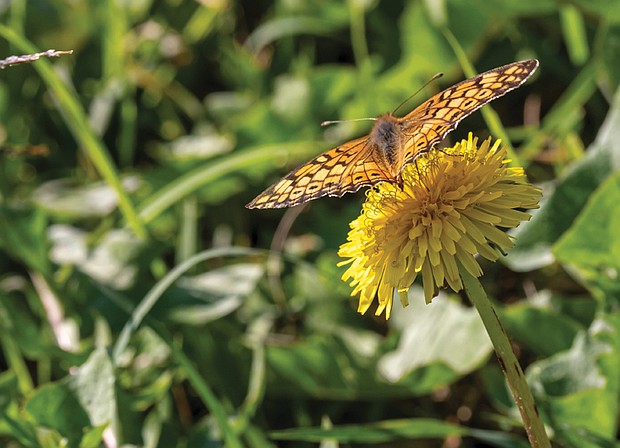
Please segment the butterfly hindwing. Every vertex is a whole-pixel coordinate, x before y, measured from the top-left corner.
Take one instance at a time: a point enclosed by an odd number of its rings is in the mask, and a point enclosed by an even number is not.
[[[297,168],[262,193],[245,207],[252,208],[278,208],[294,206],[322,196],[341,196],[346,193],[356,191],[363,186],[369,184],[366,178],[375,173],[369,168],[365,170],[365,162],[372,153],[367,136],[346,143],[322,154]],[[380,181],[385,179],[378,179],[375,183]],[[378,178],[375,174],[372,178]]]

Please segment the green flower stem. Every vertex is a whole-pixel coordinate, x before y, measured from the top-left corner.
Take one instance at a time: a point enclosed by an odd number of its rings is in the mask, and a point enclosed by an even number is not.
[[[20,351],[17,343],[13,337],[2,330],[1,348],[9,368],[8,367],[8,372],[13,372],[16,378],[19,391],[24,395],[28,396],[35,389],[27,366],[22,353]]]
[[[479,280],[468,272],[463,266],[459,265],[459,271],[467,294],[481,317],[493,345],[503,371],[506,377],[514,399],[522,418],[531,446],[535,448],[541,447],[546,448],[551,446],[538,412],[534,399],[525,379],[524,374],[516,358],[507,335],[498,317]]]

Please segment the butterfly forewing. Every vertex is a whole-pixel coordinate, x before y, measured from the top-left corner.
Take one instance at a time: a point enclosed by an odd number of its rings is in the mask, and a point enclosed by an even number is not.
[[[403,165],[411,161],[420,154],[429,150],[438,143],[451,131],[456,128],[460,121],[484,105],[493,100],[520,86],[531,76],[538,66],[538,61],[533,59],[513,63],[491,70],[459,83],[435,95],[423,103],[403,118],[403,131],[410,136],[410,144],[406,145],[403,161]]]
[[[458,125],[461,120],[489,102],[520,86],[528,79],[538,66],[538,61],[533,59],[513,63],[491,70],[457,84],[433,96],[402,118],[395,118],[390,115],[378,118],[369,136],[350,141],[320,155],[294,170],[262,193],[245,207],[252,208],[277,208],[294,206],[326,195],[339,197],[349,192],[354,192],[365,186],[373,185],[382,181],[397,182],[399,175],[395,176],[394,172],[400,173],[404,165],[411,162],[419,155],[430,150]],[[383,139],[380,132],[373,132],[381,125],[390,130],[398,129],[399,138]],[[395,165],[389,166],[386,148],[390,150],[391,159],[396,152],[399,156]],[[401,123],[399,127],[386,126],[386,121]]]

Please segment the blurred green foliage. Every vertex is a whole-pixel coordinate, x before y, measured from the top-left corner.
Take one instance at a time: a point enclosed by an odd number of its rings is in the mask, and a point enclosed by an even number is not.
[[[152,447],[253,446],[403,446],[522,447],[528,442],[481,323],[465,300],[442,294],[426,307],[414,287],[408,309],[395,308],[390,321],[357,314],[335,255],[361,205],[362,194],[317,200],[300,210],[247,211],[243,205],[291,168],[323,150],[368,131],[368,123],[347,123],[321,129],[322,120],[372,117],[391,110],[438,72],[446,74],[401,108],[401,113],[440,89],[464,78],[458,55],[481,71],[524,58],[539,58],[541,67],[529,83],[492,104],[532,181],[544,187],[543,207],[516,234],[518,247],[498,264],[485,263],[483,283],[494,299],[519,356],[554,444],[567,447],[617,447],[620,370],[620,179],[620,1],[485,0],[403,1],[241,0],[37,1],[0,2],[0,58],[54,48],[75,50],[73,55],[4,69],[0,77],[0,440],[2,446],[87,447],[129,445]],[[454,141],[471,131],[484,138],[488,128],[477,112],[447,138]]]

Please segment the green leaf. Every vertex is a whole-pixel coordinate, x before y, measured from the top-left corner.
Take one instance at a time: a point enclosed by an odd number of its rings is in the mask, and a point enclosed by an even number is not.
[[[18,209],[0,205],[0,247],[22,262],[30,269],[46,275],[49,271],[50,265],[47,257],[48,245],[46,233],[47,217],[40,209]]]
[[[556,12],[558,7],[557,3],[553,0],[523,0],[519,1],[509,0],[491,0],[487,5],[488,10],[499,11],[505,16],[517,16],[521,15],[530,16],[536,14],[551,14]]]
[[[389,381],[394,382],[399,381],[419,369],[438,363],[445,364],[455,375],[463,375],[474,370],[485,362],[493,349],[483,324],[475,309],[465,307],[442,294],[430,304],[425,303],[421,291],[417,288],[412,288],[410,295],[410,307],[398,311],[390,321],[398,329],[402,331],[397,349],[381,358],[378,367],[381,374]],[[426,385],[430,391],[441,385],[439,377],[434,382]]]
[[[94,351],[86,362],[78,369],[77,373],[57,383],[50,383],[38,388],[34,394],[25,405],[25,409],[39,425],[53,429],[69,440],[70,445],[77,446],[82,440],[87,448],[97,436],[99,429],[95,428],[93,433],[93,426],[109,425],[113,420],[116,409],[114,391],[114,378],[111,362],[107,353],[103,348]]]
[[[591,195],[610,175],[620,168],[620,90],[618,90],[608,115],[600,130],[596,140],[589,148],[584,158],[573,165],[567,174],[553,187],[548,186],[543,189],[543,199],[540,210],[534,212],[532,220],[521,225],[514,234],[516,238],[515,246],[504,260],[511,269],[518,271],[527,271],[547,265],[554,260],[550,250],[552,245],[566,232],[583,209]]]
[[[276,431],[270,433],[271,437],[278,440],[291,440],[298,441],[319,442],[325,439],[334,439],[344,443],[382,443],[405,439],[438,438],[444,438],[448,436],[460,436],[467,435],[469,431],[464,427],[433,419],[404,419],[383,421],[362,425],[344,425],[330,429],[316,428],[304,428]]]
[[[67,384],[53,384],[49,383],[37,389],[35,393],[28,401],[25,406],[25,410],[35,421],[39,425],[56,430],[62,435],[68,439],[71,445],[77,445],[81,439],[84,431],[90,427],[90,423],[88,415],[80,403],[75,395],[70,389]]]
[[[317,68],[310,73],[310,80],[312,109],[325,114],[336,114],[351,98],[355,93],[356,72],[353,68],[344,66],[326,66]],[[333,115],[330,119],[336,119],[341,117]]]
[[[235,265],[215,269],[199,275],[180,278],[175,286],[168,294],[164,295],[153,311],[154,316],[160,315],[162,319],[169,318],[174,321],[192,325],[202,325],[221,318],[233,312],[241,306],[245,297],[255,290],[257,284],[264,274],[264,269],[259,265],[248,263],[240,263]]]
[[[385,85],[385,90],[389,89],[400,95],[413,92],[425,81],[439,71],[449,72],[457,66],[450,47],[444,38],[430,22],[427,10],[422,2],[409,2],[400,17],[398,25],[401,31],[401,50],[406,57],[401,57],[398,62],[381,76],[380,82]],[[421,46],[420,42],[425,42]]]
[[[293,345],[287,346],[267,346],[267,356],[270,376],[268,388],[272,393],[319,397],[334,399],[353,399],[377,397],[412,396],[429,393],[439,387],[453,382],[486,362],[492,348],[481,321],[474,310],[466,308],[442,296],[429,305],[425,304],[422,294],[418,294],[408,309],[399,309],[390,321],[395,327],[395,336],[401,332],[397,348],[393,350],[387,343],[382,345],[375,334],[371,332],[338,327],[330,333],[319,327],[322,333],[313,335]]]
[[[17,398],[18,394],[18,384],[17,379],[14,373],[10,371],[5,371],[0,374],[0,412],[2,412],[11,402]]]
[[[95,247],[90,250],[87,245],[87,233],[75,227],[64,225],[50,225],[49,235],[52,245],[50,257],[55,263],[63,265],[76,265],[85,273],[101,283],[117,289],[126,289],[133,285],[138,269],[138,258],[147,247],[147,243],[127,229],[113,229],[100,236]]]
[[[15,292],[9,294],[2,291],[0,294],[0,331],[3,337],[12,338],[21,351],[28,357],[36,358],[45,353],[49,354],[50,347],[47,339],[42,337],[38,320],[32,315],[32,310],[25,306],[24,300],[22,295]],[[24,294],[31,293],[30,291],[23,291]]]
[[[38,448],[38,444],[35,431],[32,424],[23,414],[20,405],[18,380],[15,374],[10,371],[0,373],[0,436],[12,437],[22,445],[29,448]]]
[[[604,34],[602,41],[602,60],[603,68],[602,70],[607,76],[612,89],[617,89],[620,85],[620,65],[616,63],[620,58],[620,39],[619,37],[620,25],[615,25]]]
[[[56,179],[51,181],[41,184],[33,194],[33,200],[39,207],[47,212],[50,216],[54,216],[74,219],[79,218],[90,218],[107,216],[117,209],[119,201],[117,194],[109,184],[98,182],[86,185],[75,185],[73,181],[68,179]],[[129,193],[135,192],[140,184],[139,179],[135,176],[127,176],[121,180],[123,189]]]
[[[576,7],[572,5],[564,5],[560,7],[560,16],[564,37],[570,58],[572,63],[576,65],[581,65],[585,63],[589,55],[589,49],[584,18]]]
[[[620,201],[620,171],[606,181],[593,195],[587,206],[570,229],[558,242],[553,249],[558,261],[576,267],[584,280],[597,291],[604,300],[609,301],[612,297],[616,302],[620,299],[620,285],[616,279],[620,271],[620,238],[618,232],[620,225],[620,209],[617,205]]]
[[[109,425],[105,424],[90,429],[86,431],[80,443],[79,448],[97,448],[102,446],[102,441],[103,433],[108,426]]]
[[[620,3],[614,1],[610,2],[606,0],[573,0],[573,3],[580,7],[586,12],[597,15],[599,19],[603,19],[610,23],[620,23]]]
[[[501,311],[502,322],[511,337],[537,355],[549,356],[561,351],[569,349],[575,337],[579,331],[585,329],[579,323],[567,316],[551,309],[550,304],[542,305],[532,304],[532,299],[525,302],[520,302],[506,307]]]
[[[112,363],[107,351],[103,348],[99,348],[94,351],[83,365],[78,369],[77,373],[73,375],[69,378],[68,385],[69,389],[73,392],[83,408],[87,413],[93,426],[98,426],[111,423],[116,413],[116,405],[114,389],[115,379]]]
[[[553,423],[554,428],[565,430],[564,436],[570,438],[572,432],[578,433],[588,431],[604,438],[614,438],[617,430],[618,396],[620,377],[620,341],[617,336],[620,331],[620,314],[617,313],[594,321],[589,330],[578,334],[573,345],[569,350],[532,364],[528,369],[527,376],[541,409]],[[571,446],[597,446],[595,445],[577,444]]]

